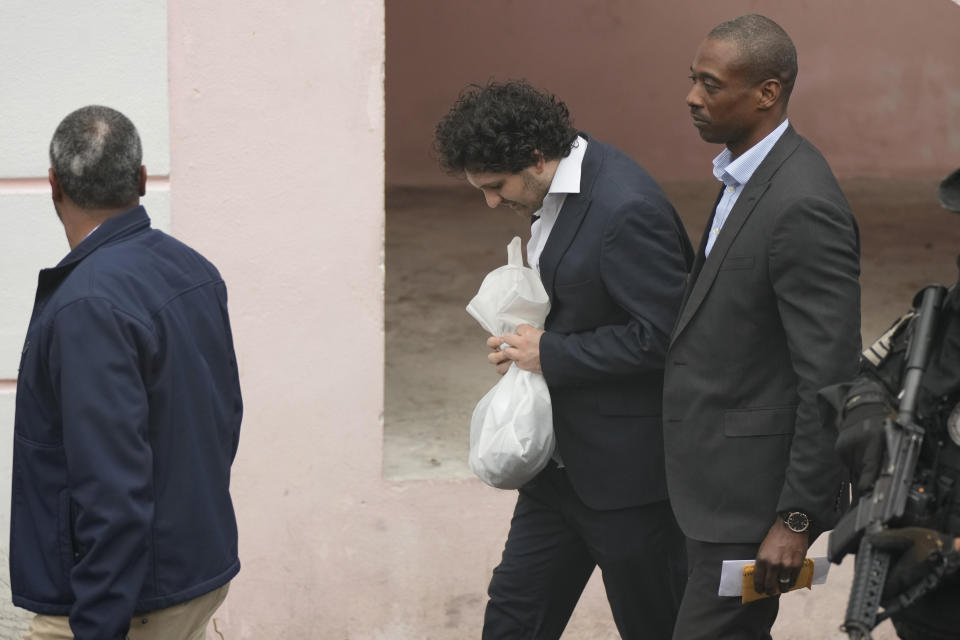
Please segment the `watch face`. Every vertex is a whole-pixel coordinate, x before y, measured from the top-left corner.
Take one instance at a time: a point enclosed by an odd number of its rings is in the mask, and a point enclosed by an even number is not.
[[[785,519],[785,523],[790,530],[797,533],[801,533],[806,532],[809,527],[809,519],[807,515],[801,512],[790,512]]]

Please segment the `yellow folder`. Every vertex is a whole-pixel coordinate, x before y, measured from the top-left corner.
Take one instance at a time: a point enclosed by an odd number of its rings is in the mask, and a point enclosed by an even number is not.
[[[743,567],[742,603],[747,603],[758,599],[767,597],[772,594],[762,594],[757,592],[754,587],[754,564],[748,564]],[[810,558],[805,558],[802,567],[796,580],[793,585],[786,591],[790,591],[802,588],[811,588],[814,570],[814,561]],[[784,593],[781,590],[777,593]]]

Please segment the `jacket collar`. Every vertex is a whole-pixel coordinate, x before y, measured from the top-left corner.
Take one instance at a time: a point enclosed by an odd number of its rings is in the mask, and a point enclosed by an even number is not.
[[[568,193],[540,258],[540,267],[541,279],[549,295],[553,300],[556,268],[573,239],[592,200],[592,191],[606,154],[602,144],[584,132],[579,132],[580,136],[589,141],[581,166],[580,193]]]
[[[125,212],[111,217],[106,220],[64,257],[54,268],[65,267],[77,263],[101,246],[115,240],[150,227],[150,220],[143,206],[138,206]]]
[[[143,206],[138,206],[125,212],[111,217],[106,220],[64,257],[56,266],[44,269],[40,271],[38,282],[38,296],[44,291],[55,285],[68,274],[84,259],[102,246],[120,239],[125,238],[150,228],[150,220]]]
[[[671,345],[687,325],[705,298],[716,277],[724,258],[742,227],[753,212],[756,206],[782,164],[796,149],[803,140],[790,125],[777,142],[744,187],[713,246],[709,256],[704,257],[705,242],[701,241],[701,246],[696,258],[687,295],[671,339]]]

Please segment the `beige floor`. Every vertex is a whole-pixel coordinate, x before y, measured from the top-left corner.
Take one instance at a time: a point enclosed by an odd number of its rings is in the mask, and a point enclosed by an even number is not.
[[[471,476],[465,464],[470,417],[474,404],[496,380],[485,360],[484,331],[463,311],[485,274],[505,262],[507,242],[516,234],[525,238],[529,225],[510,211],[486,209],[479,194],[466,185],[441,191],[389,190],[387,196],[386,258],[386,371],[384,474],[389,479],[439,479]],[[960,248],[960,216],[948,214],[935,202],[936,179],[854,179],[843,184],[862,230],[863,342],[872,341],[906,307],[916,290],[928,282],[952,283],[956,278],[955,258]],[[850,566],[834,567],[829,583],[812,593],[797,592],[785,598],[774,636],[779,640],[845,638],[838,630],[849,585]],[[713,181],[665,183],[665,188],[696,243],[716,192]],[[603,594],[595,575],[565,637],[598,640],[617,637],[609,616],[601,616]],[[874,636],[879,640],[896,637],[883,627]]]

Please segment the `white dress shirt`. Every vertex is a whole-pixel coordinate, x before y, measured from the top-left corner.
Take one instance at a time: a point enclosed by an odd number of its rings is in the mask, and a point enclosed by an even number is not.
[[[725,148],[713,161],[715,177],[726,185],[722,196],[716,207],[716,211],[705,248],[705,255],[709,256],[716,239],[745,185],[790,124],[787,119],[763,139],[731,162],[731,151]]]
[[[544,247],[554,226],[567,195],[571,193],[580,193],[581,173],[582,163],[588,143],[588,141],[579,135],[572,144],[570,153],[561,159],[555,172],[549,189],[539,210],[532,215],[538,216],[531,226],[531,236],[527,246],[527,263],[540,274],[539,260]],[[560,469],[564,467],[559,451],[555,449],[552,457]]]
[[[555,224],[560,210],[568,193],[580,193],[581,171],[582,163],[588,143],[588,141],[579,135],[572,144],[569,155],[561,159],[555,172],[549,189],[540,208],[534,215],[540,217],[531,225],[531,236],[527,246],[527,264],[540,272],[539,261],[544,247]]]

